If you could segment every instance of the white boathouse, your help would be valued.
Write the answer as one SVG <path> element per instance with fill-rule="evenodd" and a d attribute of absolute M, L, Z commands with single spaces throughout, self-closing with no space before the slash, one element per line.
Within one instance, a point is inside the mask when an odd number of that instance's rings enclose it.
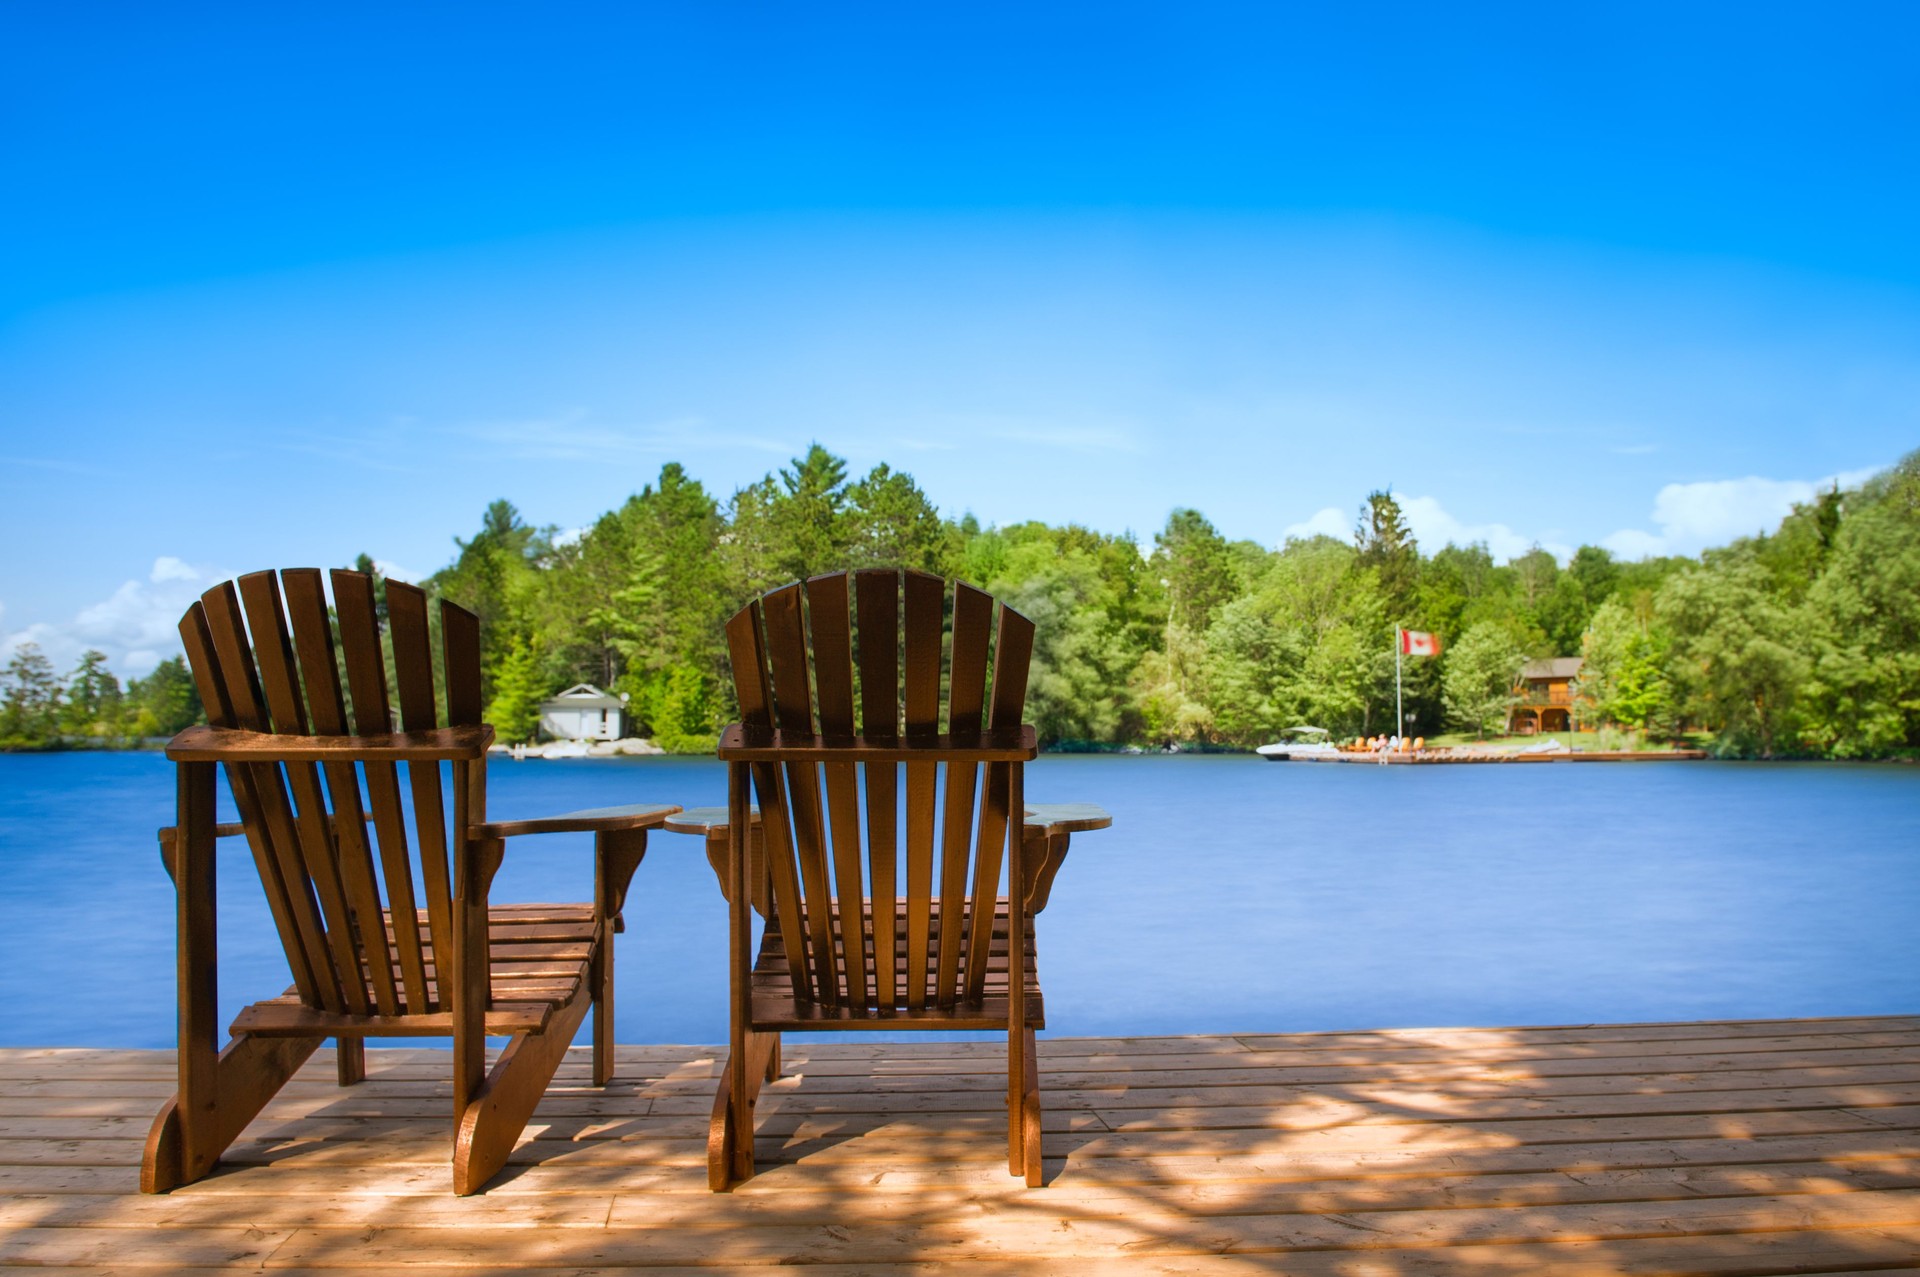
<path fill-rule="evenodd" d="M 625 733 L 625 695 L 615 696 L 589 684 L 582 683 L 572 686 L 540 704 L 540 731 L 549 738 L 561 740 L 611 741 L 621 739 Z"/>

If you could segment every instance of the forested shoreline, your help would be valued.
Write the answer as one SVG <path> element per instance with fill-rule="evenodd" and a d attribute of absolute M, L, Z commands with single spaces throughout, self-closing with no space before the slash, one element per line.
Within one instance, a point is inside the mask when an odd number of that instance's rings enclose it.
<path fill-rule="evenodd" d="M 1920 752 L 1920 452 L 1854 490 L 1834 489 L 1797 508 L 1773 531 L 1693 556 L 1621 562 L 1600 546 L 1581 546 L 1564 567 L 1541 548 L 1497 565 L 1484 545 L 1420 548 L 1389 491 L 1366 497 L 1351 541 L 1316 535 L 1272 548 L 1223 538 L 1200 511 L 1178 509 L 1150 540 L 1034 521 L 993 528 L 938 512 L 911 477 L 882 464 L 859 478 L 817 444 L 804 457 L 721 500 L 677 464 L 576 536 L 529 525 L 507 500 L 495 501 L 449 565 L 421 584 L 481 616 L 487 717 L 507 741 L 532 735 L 541 700 L 578 681 L 625 693 L 640 730 L 671 752 L 708 752 L 733 710 L 722 624 L 744 600 L 785 582 L 844 567 L 905 566 L 978 583 L 1038 625 L 1028 713 L 1049 748 L 1261 744 L 1292 724 L 1315 723 L 1342 737 L 1394 731 L 1394 635 L 1397 627 L 1438 634 L 1442 653 L 1404 663 L 1405 706 L 1414 732 L 1498 730 L 1521 663 L 1530 657 L 1585 656 L 1576 690 L 1582 718 L 1644 743 L 1703 733 L 1723 756 L 1911 757 Z M 64 679 L 28 644 L 0 671 L 0 747 L 28 749 L 165 736 L 199 717 L 190 677 L 178 657 L 123 688 L 95 651 Z"/>

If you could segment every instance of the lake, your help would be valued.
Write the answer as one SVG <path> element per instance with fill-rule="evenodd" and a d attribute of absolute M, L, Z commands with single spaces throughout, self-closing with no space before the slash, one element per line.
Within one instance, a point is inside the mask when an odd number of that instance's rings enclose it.
<path fill-rule="evenodd" d="M 1038 931 L 1052 1033 L 1075 1035 L 1199 1033 L 1912 1013 L 1920 1009 L 1920 768 L 1883 765 L 1704 763 L 1387 768 L 1268 763 L 1246 756 L 1046 756 L 1028 768 L 1029 801 L 1097 801 L 1116 815 L 1114 830 L 1077 836 Z M 156 753 L 0 756 L 0 1045 L 172 1046 L 174 1035 L 172 891 L 158 860 L 154 828 L 172 822 L 172 767 Z M 725 1041 L 725 909 L 697 839 L 656 833 L 636 879 L 619 948 L 618 1038 L 628 1043 Z M 498 762 L 490 771 L 491 816 L 513 818 L 627 802 L 724 803 L 724 769 L 707 759 Z M 219 845 L 222 1024 L 246 1002 L 281 992 L 289 979 L 244 840 Z M 495 899 L 590 899 L 591 838 L 566 835 L 513 840 Z"/>

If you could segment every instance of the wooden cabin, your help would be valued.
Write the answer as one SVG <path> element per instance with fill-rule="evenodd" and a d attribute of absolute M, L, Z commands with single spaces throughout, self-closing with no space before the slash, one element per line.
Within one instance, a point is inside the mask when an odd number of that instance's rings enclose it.
<path fill-rule="evenodd" d="M 540 731 L 548 737 L 559 740 L 611 741 L 621 739 L 624 734 L 625 697 L 611 695 L 592 685 L 583 683 L 572 686 L 540 705 Z"/>
<path fill-rule="evenodd" d="M 1514 702 L 1509 711 L 1507 733 L 1525 735 L 1569 730 L 1575 701 L 1573 684 L 1583 664 L 1583 657 L 1558 657 L 1530 660 L 1522 667 L 1513 692 Z"/>

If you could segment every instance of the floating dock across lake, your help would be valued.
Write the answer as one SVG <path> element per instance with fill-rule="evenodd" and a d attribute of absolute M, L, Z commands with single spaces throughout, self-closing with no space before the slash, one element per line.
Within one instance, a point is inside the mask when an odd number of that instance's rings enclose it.
<path fill-rule="evenodd" d="M 1659 750 L 1637 751 L 1616 750 L 1568 751 L 1475 750 L 1456 748 L 1418 751 L 1332 752 L 1294 755 L 1282 761 L 1401 765 L 1418 764 L 1478 764 L 1568 762 L 1636 762 L 1704 760 L 1710 756 L 1705 750 Z"/>

